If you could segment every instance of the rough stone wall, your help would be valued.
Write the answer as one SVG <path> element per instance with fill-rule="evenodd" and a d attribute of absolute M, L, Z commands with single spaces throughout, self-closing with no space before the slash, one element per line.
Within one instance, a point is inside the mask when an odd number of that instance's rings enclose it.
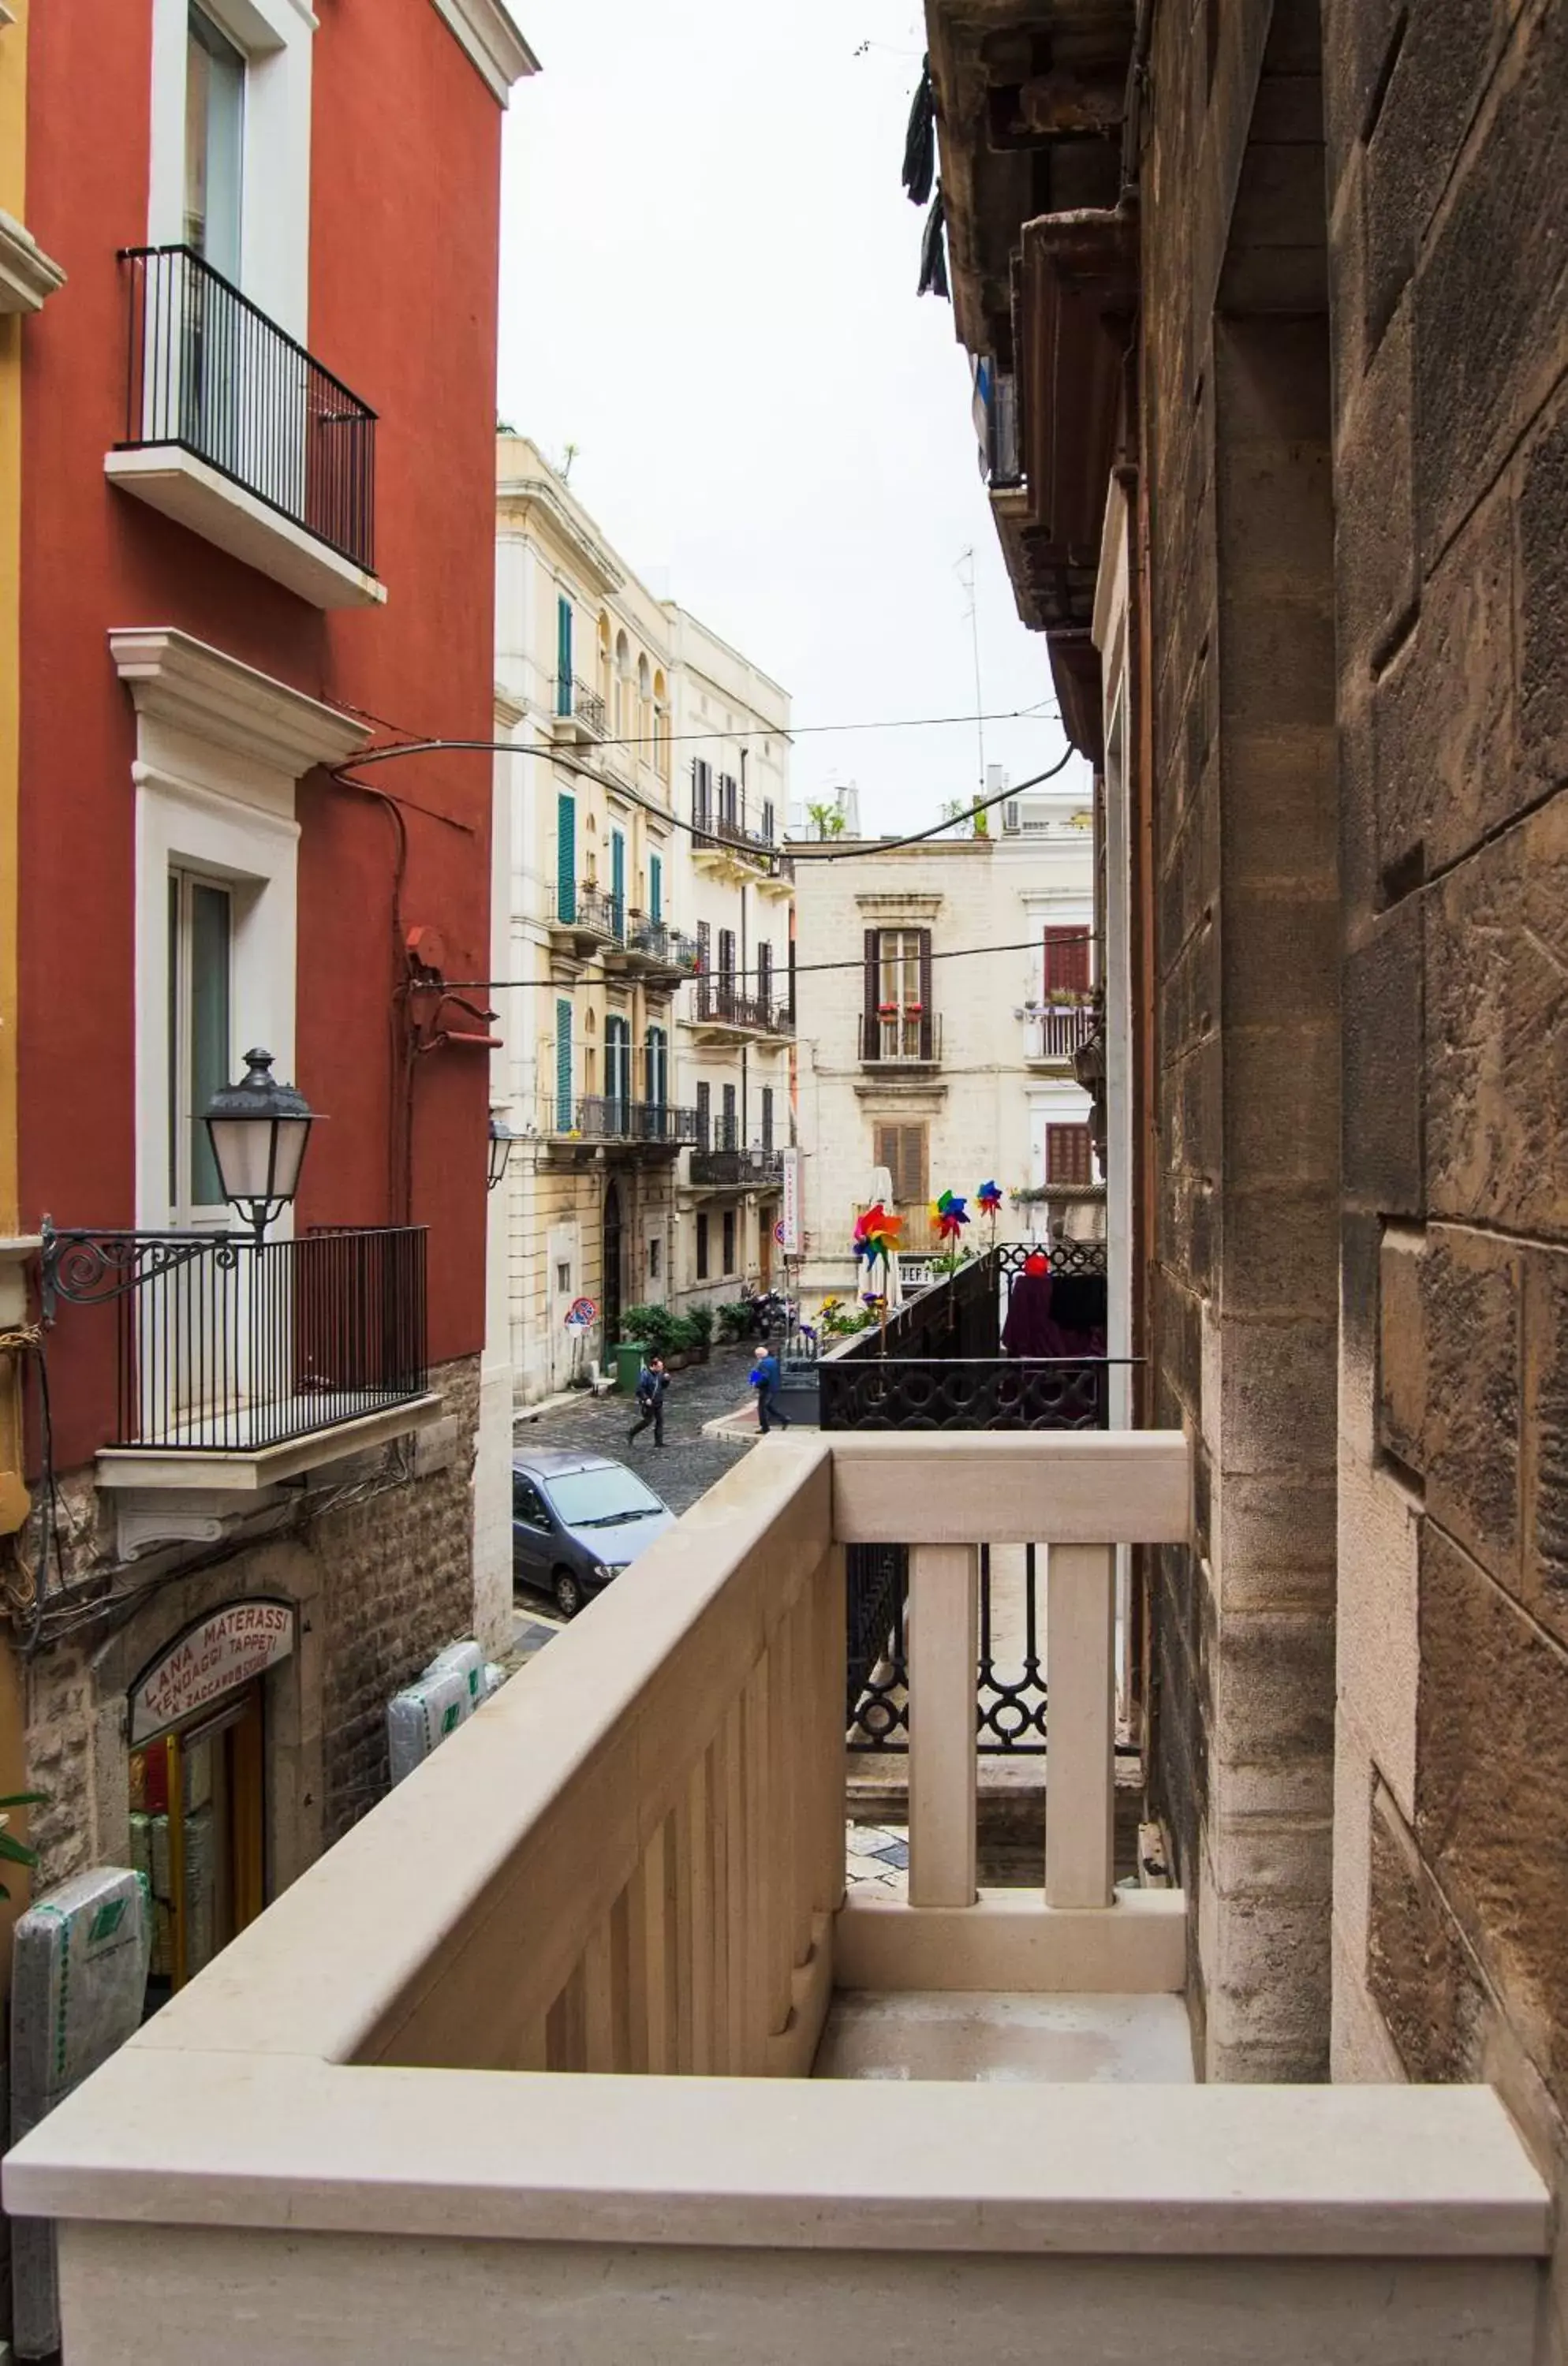
<path fill-rule="evenodd" d="M 1551 0 L 1324 0 L 1334 302 L 1339 687 L 1346 930 L 1338 1808 L 1336 1828 L 1334 2066 L 1342 2076 L 1495 2077 L 1545 2152 L 1561 2153 L 1568 2087 L 1568 12 Z"/>
<path fill-rule="evenodd" d="M 1192 1915 L 1191 2002 L 1210 2077 L 1321 2077 L 1327 2064 L 1330 1839 L 1333 1784 L 1335 1269 L 1338 1126 L 1336 832 L 1328 376 L 1317 10 L 1305 0 L 1242 0 L 1218 16 L 1212 51 L 1183 9 L 1158 11 L 1151 79 L 1155 119 L 1143 169 L 1143 453 L 1151 536 L 1156 1013 L 1156 1131 L 1165 1156 L 1156 1245 L 1156 1420 L 1186 1428 L 1196 1456 L 1196 1546 L 1156 1557 L 1155 1782 L 1172 1826 Z"/>
<path fill-rule="evenodd" d="M 127 1691 L 141 1667 L 182 1629 L 228 1601 L 254 1594 L 288 1597 L 299 1606 L 299 1639 L 287 1681 L 269 1685 L 269 1883 L 280 1888 L 381 1796 L 386 1777 L 386 1701 L 442 1647 L 474 1631 L 473 1489 L 479 1383 L 477 1358 L 432 1375 L 446 1402 L 434 1429 L 315 1479 L 322 1500 L 336 1506 L 312 1516 L 310 1498 L 275 1531 L 212 1551 L 170 1553 L 116 1569 L 109 1545 L 113 1528 L 93 1513 L 91 1483 L 67 1483 L 67 1501 L 74 1509 L 73 1593 L 64 1609 L 51 1608 L 40 1649 L 25 1665 L 28 1784 L 48 1795 L 30 1824 L 41 1858 L 35 1892 L 96 1864 L 123 1861 L 128 1843 Z"/>

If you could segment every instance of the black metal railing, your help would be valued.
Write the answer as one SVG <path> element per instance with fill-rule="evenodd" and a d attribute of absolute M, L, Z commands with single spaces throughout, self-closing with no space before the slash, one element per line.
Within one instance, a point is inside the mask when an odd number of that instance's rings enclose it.
<path fill-rule="evenodd" d="M 743 794 L 729 799 L 716 784 L 705 797 L 694 786 L 693 801 L 693 846 L 697 852 L 725 848 L 741 853 L 762 867 L 771 877 L 788 878 L 794 877 L 794 857 L 780 846 L 772 829 L 752 826 L 748 817 L 747 802 Z"/>
<path fill-rule="evenodd" d="M 120 249 L 129 286 L 126 431 L 119 450 L 175 445 L 189 452 L 367 573 L 374 571 L 376 413 L 188 245 Z"/>
<path fill-rule="evenodd" d="M 696 975 L 700 955 L 696 941 L 660 922 L 639 917 L 629 918 L 624 940 L 625 951 L 654 968 L 680 976 Z"/>
<path fill-rule="evenodd" d="M 696 1110 L 613 1095 L 581 1098 L 576 1105 L 576 1132 L 582 1140 L 610 1144 L 647 1144 L 674 1148 L 697 1142 L 699 1129 Z"/>
<path fill-rule="evenodd" d="M 556 716 L 562 719 L 574 718 L 597 738 L 604 738 L 606 729 L 606 704 L 604 699 L 579 678 L 558 676 L 553 681 Z"/>
<path fill-rule="evenodd" d="M 919 1358 L 822 1358 L 818 1365 L 820 1426 L 825 1430 L 877 1429 L 1097 1429 L 1108 1426 L 1109 1366 L 1105 1358 L 1035 1362 L 991 1358 L 960 1358 L 938 1355 Z"/>
<path fill-rule="evenodd" d="M 691 1160 L 691 1180 L 694 1185 L 757 1190 L 782 1188 L 784 1156 L 780 1149 L 720 1144 L 694 1149 Z"/>
<path fill-rule="evenodd" d="M 426 1384 L 426 1235 L 423 1227 L 327 1230 L 288 1240 L 186 1233 L 54 1234 L 51 1245 L 50 1298 L 84 1305 L 116 1302 L 118 1318 L 116 1448 L 153 1452 L 230 1453 L 259 1450 L 355 1420 L 425 1393 Z"/>
<path fill-rule="evenodd" d="M 784 1035 L 794 1033 L 794 1008 L 786 1001 L 769 995 L 745 994 L 721 975 L 704 973 L 698 977 L 694 1017 L 699 1021 Z"/>
<path fill-rule="evenodd" d="M 1038 1756 L 1046 1750 L 1048 1704 L 1037 1547 L 1023 1547 L 1021 1568 L 997 1569 L 988 1545 L 979 1548 L 979 1627 L 976 1668 L 976 1747 L 982 1756 Z M 907 1648 L 908 1547 L 882 1545 L 847 1549 L 847 1635 L 846 1732 L 849 1750 L 858 1754 L 905 1753 L 908 1747 L 908 1674 Z"/>
<path fill-rule="evenodd" d="M 584 936 L 593 935 L 614 940 L 619 935 L 624 915 L 618 915 L 615 899 L 590 883 L 558 889 L 555 896 L 556 924 L 574 930 Z"/>

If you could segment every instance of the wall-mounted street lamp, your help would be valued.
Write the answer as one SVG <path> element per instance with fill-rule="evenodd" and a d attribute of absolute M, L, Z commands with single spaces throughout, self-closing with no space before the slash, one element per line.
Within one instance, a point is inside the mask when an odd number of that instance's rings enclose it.
<path fill-rule="evenodd" d="M 489 1159 L 487 1189 L 492 1192 L 504 1178 L 507 1173 L 513 1144 L 525 1138 L 512 1128 L 504 1114 L 500 1110 L 492 1109 L 490 1116 L 489 1137 Z"/>
<path fill-rule="evenodd" d="M 272 1076 L 273 1054 L 262 1048 L 246 1053 L 246 1074 L 238 1086 L 221 1087 L 212 1098 L 203 1115 L 224 1197 L 252 1226 L 259 1242 L 269 1222 L 295 1200 L 314 1114 L 301 1093 Z"/>
<path fill-rule="evenodd" d="M 273 1054 L 256 1048 L 246 1053 L 246 1074 L 238 1085 L 221 1087 L 202 1112 L 224 1198 L 253 1229 L 258 1248 L 268 1224 L 296 1198 L 303 1160 L 315 1113 L 295 1087 L 280 1084 L 271 1074 Z M 44 1323 L 51 1324 L 60 1297 L 84 1304 L 127 1296 L 158 1275 L 214 1252 L 231 1268 L 237 1254 L 231 1235 L 193 1231 L 61 1231 L 47 1215 L 42 1222 L 41 1301 Z"/>

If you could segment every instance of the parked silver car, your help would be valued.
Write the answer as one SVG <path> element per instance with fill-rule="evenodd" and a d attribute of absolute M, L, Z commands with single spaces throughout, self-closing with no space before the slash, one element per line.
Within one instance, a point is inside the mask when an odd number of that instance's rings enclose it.
<path fill-rule="evenodd" d="M 553 1450 L 514 1456 L 513 1466 L 513 1582 L 549 1593 L 563 1617 L 570 1617 L 673 1522 L 675 1515 L 633 1470 L 608 1457 Z"/>

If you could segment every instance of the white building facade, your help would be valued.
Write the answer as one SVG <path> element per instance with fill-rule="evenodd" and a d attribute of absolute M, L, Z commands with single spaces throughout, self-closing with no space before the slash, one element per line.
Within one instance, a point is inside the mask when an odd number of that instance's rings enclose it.
<path fill-rule="evenodd" d="M 945 1189 L 971 1200 L 971 1245 L 986 1245 L 990 1227 L 972 1208 L 978 1185 L 994 1178 L 1009 1196 L 996 1228 L 998 1240 L 1100 1232 L 1103 1224 L 1103 1186 L 1090 1132 L 1090 1101 L 1073 1067 L 1097 1029 L 1092 806 L 1088 785 L 1015 798 L 992 813 L 988 833 L 896 849 L 840 839 L 818 856 L 797 848 L 797 1042 L 803 1243 L 802 1288 L 808 1302 L 853 1285 L 851 1242 L 856 1211 L 886 1189 L 904 1218 L 903 1252 L 912 1261 L 935 1249 L 928 1206 Z"/>
<path fill-rule="evenodd" d="M 495 931 L 496 1008 L 505 1045 L 494 1073 L 495 1122 L 516 1136 L 491 1230 L 503 1259 L 514 1393 L 526 1403 L 585 1380 L 621 1335 L 626 1309 L 654 1302 L 679 1311 L 735 1297 L 770 1272 L 781 1147 L 791 1139 L 789 954 L 793 893 L 783 847 L 788 696 L 692 617 L 643 586 L 556 469 L 526 438 L 508 434 L 498 441 L 496 708 L 514 749 L 497 760 L 495 872 L 503 916 Z"/>

